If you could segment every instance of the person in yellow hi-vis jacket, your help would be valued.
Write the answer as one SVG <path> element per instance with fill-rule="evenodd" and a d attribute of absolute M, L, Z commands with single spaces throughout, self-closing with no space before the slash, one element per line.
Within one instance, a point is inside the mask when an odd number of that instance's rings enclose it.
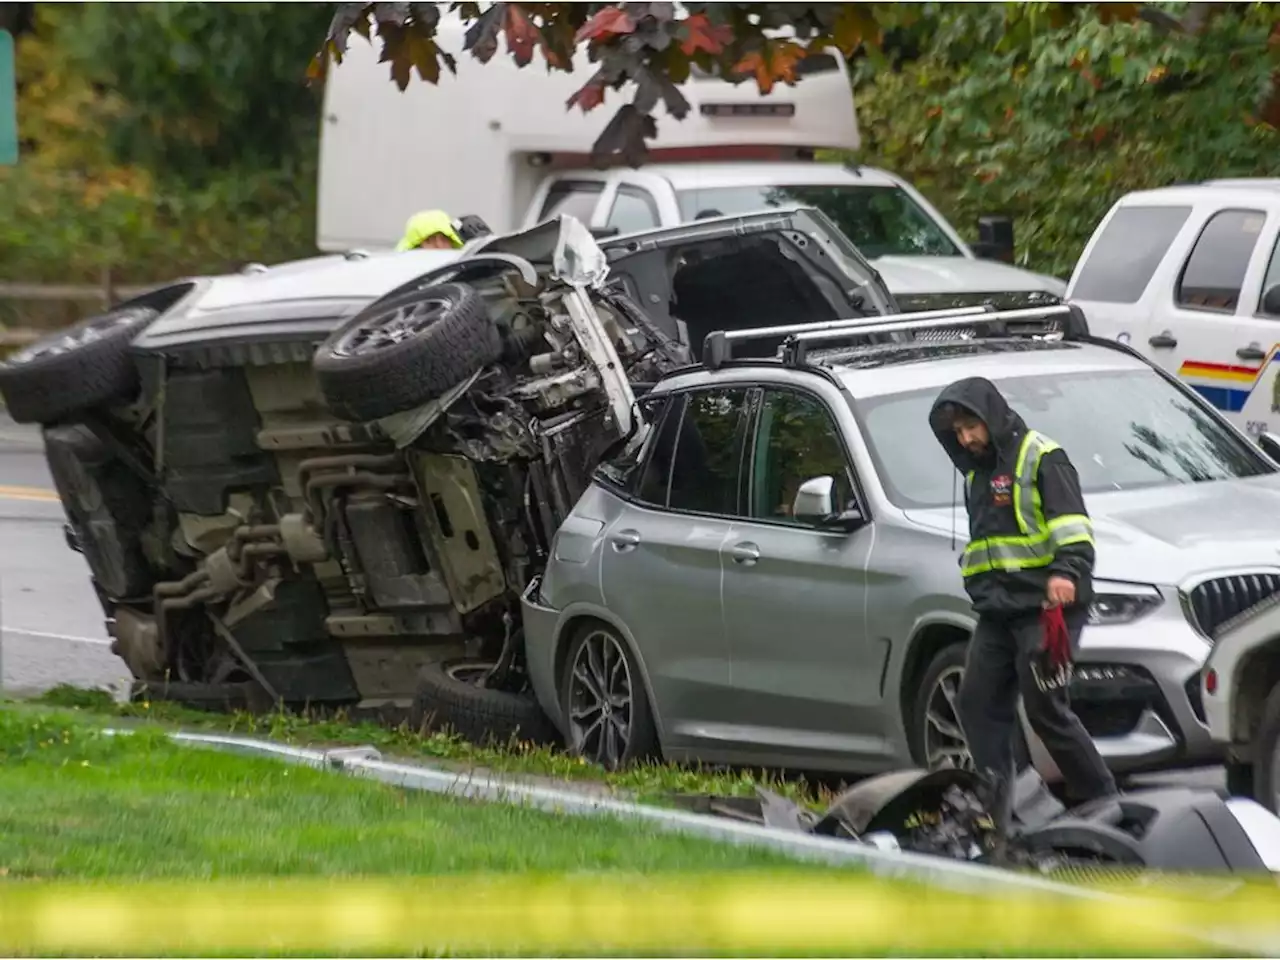
<path fill-rule="evenodd" d="M 415 249 L 454 249 L 462 247 L 463 243 L 451 218 L 443 210 L 427 210 L 416 213 L 406 221 L 404 234 L 396 247 L 397 252 Z"/>
<path fill-rule="evenodd" d="M 979 620 L 969 647 L 956 710 L 976 769 L 997 783 L 1012 780 L 1017 698 L 1021 693 L 1028 720 L 1061 771 L 1069 791 L 1084 801 L 1116 794 L 1116 781 L 1067 699 L 1072 655 L 1088 617 L 1095 557 L 1094 537 L 1075 468 L 1062 447 L 1028 426 L 989 379 L 970 378 L 948 385 L 935 400 L 929 420 L 935 435 L 964 479 L 970 539 L 961 559 L 961 575 Z"/>

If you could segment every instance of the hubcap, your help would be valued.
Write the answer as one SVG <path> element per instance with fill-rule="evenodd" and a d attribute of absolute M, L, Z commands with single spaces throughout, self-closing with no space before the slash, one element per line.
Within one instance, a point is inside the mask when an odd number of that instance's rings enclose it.
<path fill-rule="evenodd" d="M 16 352 L 9 358 L 8 363 L 14 365 L 30 362 L 41 357 L 61 355 L 102 339 L 115 329 L 135 322 L 139 318 L 136 312 L 125 312 L 120 314 L 104 317 L 83 326 L 49 338 Z"/>
<path fill-rule="evenodd" d="M 574 750 L 610 769 L 616 769 L 621 764 L 631 740 L 634 702 L 632 680 L 624 652 L 615 638 L 603 631 L 591 633 L 579 649 L 572 666 L 569 683 L 568 713 L 571 745 Z"/>
<path fill-rule="evenodd" d="M 367 354 L 394 346 L 419 334 L 440 320 L 449 308 L 449 302 L 441 299 L 426 299 L 416 303 L 392 308 L 356 326 L 340 338 L 333 351 L 336 355 L 350 357 Z"/>
<path fill-rule="evenodd" d="M 931 769 L 942 767 L 955 767 L 971 770 L 974 765 L 958 717 L 957 705 L 960 682 L 963 676 L 963 666 L 954 666 L 943 672 L 928 695 L 926 707 L 923 739 L 927 766 Z"/>

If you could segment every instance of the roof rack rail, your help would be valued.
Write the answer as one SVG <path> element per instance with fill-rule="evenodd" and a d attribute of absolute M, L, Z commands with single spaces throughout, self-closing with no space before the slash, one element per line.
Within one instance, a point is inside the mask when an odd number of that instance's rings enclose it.
<path fill-rule="evenodd" d="M 919 321 L 937 318 L 965 318 L 995 312 L 995 308 L 988 305 L 969 306 L 916 312 L 840 319 L 803 324 L 796 324 L 725 331 L 713 331 L 705 336 L 702 349 L 702 363 L 706 368 L 714 370 L 733 358 L 732 350 L 733 344 L 810 333 L 841 331 L 843 335 L 874 325 L 895 321 Z"/>
<path fill-rule="evenodd" d="M 1090 335 L 1084 313 L 1075 304 L 1056 304 L 1048 306 L 989 312 L 964 314 L 953 312 L 948 316 L 924 318 L 921 314 L 914 318 L 885 317 L 854 328 L 800 331 L 790 336 L 783 346 L 783 362 L 795 366 L 806 364 L 810 346 L 820 342 L 893 333 L 908 333 L 959 328 L 971 329 L 971 337 L 1043 336 L 1056 333 L 1066 340 L 1078 340 Z"/>

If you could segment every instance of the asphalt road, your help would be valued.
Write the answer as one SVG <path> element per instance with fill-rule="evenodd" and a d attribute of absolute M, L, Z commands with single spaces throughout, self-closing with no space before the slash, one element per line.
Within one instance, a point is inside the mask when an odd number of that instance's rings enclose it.
<path fill-rule="evenodd" d="M 13 424 L 0 412 L 0 655 L 4 690 L 12 695 L 36 693 L 61 683 L 106 689 L 122 697 L 129 681 L 128 671 L 110 651 L 99 605 L 89 585 L 89 570 L 83 558 L 66 546 L 62 532 L 63 514 L 46 467 L 38 432 Z M 1220 767 L 1145 777 L 1142 781 L 1220 786 L 1226 783 Z"/>

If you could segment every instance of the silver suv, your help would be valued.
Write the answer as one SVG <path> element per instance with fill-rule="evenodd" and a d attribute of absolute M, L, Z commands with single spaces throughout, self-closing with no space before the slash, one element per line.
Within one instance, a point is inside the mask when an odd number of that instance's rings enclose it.
<path fill-rule="evenodd" d="M 522 598 L 528 668 L 539 701 L 573 747 L 610 767 L 660 751 L 666 758 L 867 773 L 914 764 L 934 766 L 970 762 L 953 706 L 973 617 L 958 571 L 967 528 L 958 476 L 927 425 L 930 405 L 945 384 L 972 375 L 992 379 L 1029 424 L 1066 447 L 1078 470 L 1097 536 L 1096 594 L 1072 690 L 1074 706 L 1116 772 L 1213 762 L 1219 755 L 1206 730 L 1197 679 L 1215 622 L 1235 613 L 1218 602 L 1224 582 L 1247 604 L 1254 571 L 1280 572 L 1280 469 L 1206 402 L 1125 346 L 1091 337 L 1077 307 L 1055 307 L 934 319 L 890 318 L 711 335 L 703 349 L 704 364 L 668 374 L 644 399 L 651 432 L 601 469 L 554 539 L 551 560 Z M 774 359 L 733 359 L 734 345 L 762 337 L 788 337 Z M 1032 757 L 1047 775 L 1043 749 L 1027 729 Z"/>

